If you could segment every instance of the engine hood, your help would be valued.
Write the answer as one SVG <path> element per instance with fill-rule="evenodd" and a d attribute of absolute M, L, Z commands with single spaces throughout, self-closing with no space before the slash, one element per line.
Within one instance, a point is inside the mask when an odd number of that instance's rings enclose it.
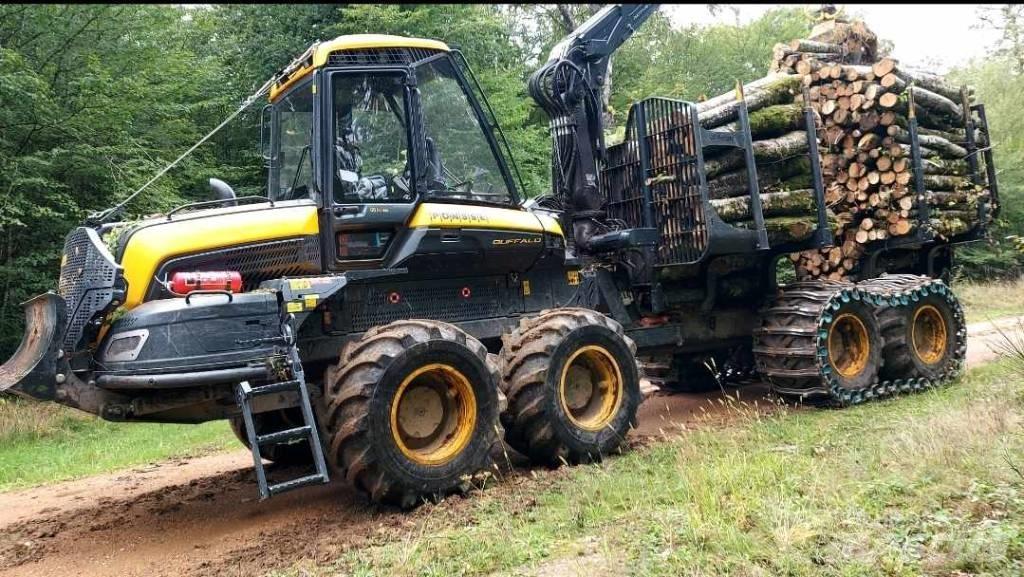
<path fill-rule="evenodd" d="M 124 306 L 129 309 L 142 303 L 157 270 L 166 262 L 179 257 L 243 245 L 306 237 L 316 237 L 319 231 L 317 206 L 311 201 L 288 201 L 290 202 L 264 203 L 200 210 L 145 220 L 129 230 L 119 242 L 118 259 L 128 283 L 128 290 Z"/>

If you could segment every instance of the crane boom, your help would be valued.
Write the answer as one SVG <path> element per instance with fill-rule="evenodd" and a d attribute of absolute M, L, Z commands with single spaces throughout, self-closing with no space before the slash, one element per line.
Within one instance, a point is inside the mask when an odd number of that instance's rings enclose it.
<path fill-rule="evenodd" d="M 622 5 L 616 4 L 603 8 L 556 45 L 545 64 L 532 75 L 529 82 L 530 94 L 549 116 L 553 142 L 552 159 L 552 182 L 556 196 L 569 214 L 573 226 L 575 245 L 586 252 L 589 238 L 593 236 L 601 213 L 602 200 L 598 192 L 599 163 L 603 162 L 604 148 L 601 88 L 605 84 L 610 56 L 659 8 L 657 4 Z"/>

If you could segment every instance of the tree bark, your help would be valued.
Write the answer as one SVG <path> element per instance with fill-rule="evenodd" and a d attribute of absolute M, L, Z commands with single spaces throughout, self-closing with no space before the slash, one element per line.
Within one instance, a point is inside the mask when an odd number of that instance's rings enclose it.
<path fill-rule="evenodd" d="M 766 107 L 749 113 L 749 121 L 752 138 L 756 140 L 760 139 L 773 138 L 803 127 L 803 107 L 798 104 L 783 104 Z M 739 130 L 738 120 L 714 129 L 716 131 L 724 131 L 735 132 Z"/>
<path fill-rule="evenodd" d="M 762 212 L 765 217 L 786 216 L 801 216 L 814 215 L 816 208 L 813 190 L 804 189 L 784 192 L 766 193 L 760 195 L 762 206 Z M 749 196 L 742 196 L 733 198 L 712 200 L 711 203 L 721 218 L 727 222 L 752 219 Z"/>
<path fill-rule="evenodd" d="M 745 89 L 745 102 L 749 112 L 773 105 L 791 101 L 800 84 L 800 76 L 795 74 L 777 78 L 775 81 L 753 90 Z M 702 126 L 709 129 L 723 125 L 738 118 L 739 101 L 734 100 L 714 108 L 702 111 L 698 108 L 699 119 Z"/>

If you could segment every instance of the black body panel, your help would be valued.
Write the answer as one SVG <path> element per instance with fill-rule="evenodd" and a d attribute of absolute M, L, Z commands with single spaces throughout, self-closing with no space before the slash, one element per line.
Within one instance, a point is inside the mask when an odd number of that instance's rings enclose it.
<path fill-rule="evenodd" d="M 252 362 L 258 362 L 272 355 L 281 335 L 281 319 L 277 295 L 271 292 L 251 292 L 237 295 L 219 294 L 193 295 L 189 298 L 162 299 L 139 305 L 114 322 L 100 347 L 97 357 L 101 375 L 122 374 L 140 375 L 144 374 L 192 372 L 242 366 Z"/>

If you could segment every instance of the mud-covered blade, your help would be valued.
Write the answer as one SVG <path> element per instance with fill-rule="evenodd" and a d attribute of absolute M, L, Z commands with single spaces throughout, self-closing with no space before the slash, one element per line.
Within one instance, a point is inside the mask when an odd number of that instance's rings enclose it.
<path fill-rule="evenodd" d="M 64 300 L 57 294 L 49 292 L 33 298 L 23 304 L 26 319 L 25 330 L 21 344 L 12 357 L 0 367 L 0 392 L 9 392 L 42 400 L 50 400 L 54 398 L 57 383 L 56 379 L 60 349 L 60 335 L 66 313 Z"/>

